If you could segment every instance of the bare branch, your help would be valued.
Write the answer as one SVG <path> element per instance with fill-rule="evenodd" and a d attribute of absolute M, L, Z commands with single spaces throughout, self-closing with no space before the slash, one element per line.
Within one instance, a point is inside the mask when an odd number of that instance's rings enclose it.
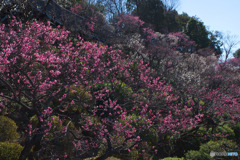
<path fill-rule="evenodd" d="M 225 62 L 226 62 L 230 54 L 232 54 L 233 50 L 240 41 L 239 42 L 239 37 L 235 35 L 230 35 L 228 32 L 223 38 L 223 48 L 225 55 Z"/>
<path fill-rule="evenodd" d="M 172 11 L 177 9 L 180 5 L 180 1 L 178 0 L 164 0 L 161 2 L 163 2 L 167 10 L 168 11 Z"/>

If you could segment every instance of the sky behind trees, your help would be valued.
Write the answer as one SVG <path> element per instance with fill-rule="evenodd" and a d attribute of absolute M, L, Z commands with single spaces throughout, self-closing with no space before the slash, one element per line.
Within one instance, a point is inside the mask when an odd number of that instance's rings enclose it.
<path fill-rule="evenodd" d="M 232 0 L 228 1 L 224 0 L 180 0 L 180 4 L 177 10 L 180 15 L 183 12 L 187 13 L 190 16 L 196 16 L 202 20 L 206 26 L 208 26 L 210 30 L 217 30 L 224 33 L 228 33 L 232 35 L 236 35 L 240 38 L 240 0 Z M 236 50 L 240 47 L 240 43 L 233 49 Z"/>

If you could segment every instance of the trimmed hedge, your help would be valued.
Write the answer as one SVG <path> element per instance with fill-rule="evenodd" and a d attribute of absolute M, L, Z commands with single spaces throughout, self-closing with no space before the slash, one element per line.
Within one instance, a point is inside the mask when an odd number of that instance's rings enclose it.
<path fill-rule="evenodd" d="M 17 132 L 17 128 L 18 128 L 15 122 L 11 119 L 5 116 L 0 116 L 0 142 L 8 141 L 12 141 L 20 136 L 19 135 Z"/>
<path fill-rule="evenodd" d="M 173 157 L 169 157 L 165 158 L 160 160 L 185 160 L 183 158 Z"/>
<path fill-rule="evenodd" d="M 210 155 L 203 152 L 191 150 L 187 152 L 185 156 L 185 159 L 188 160 L 212 160 L 214 159 L 210 157 Z"/>
<path fill-rule="evenodd" d="M 17 160 L 19 157 L 23 148 L 22 146 L 16 143 L 4 142 L 0 142 L 0 159 L 3 160 Z"/>
<path fill-rule="evenodd" d="M 198 151 L 203 152 L 207 154 L 210 154 L 211 151 L 218 152 L 236 152 L 238 151 L 238 147 L 236 143 L 229 140 L 220 140 L 218 141 L 210 141 L 207 143 L 200 146 L 200 150 Z"/>

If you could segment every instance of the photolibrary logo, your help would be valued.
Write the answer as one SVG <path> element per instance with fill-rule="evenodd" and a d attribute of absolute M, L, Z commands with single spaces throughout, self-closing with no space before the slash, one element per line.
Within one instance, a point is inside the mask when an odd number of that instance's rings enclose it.
<path fill-rule="evenodd" d="M 210 154 L 211 157 L 218 156 L 236 156 L 237 157 L 238 156 L 238 152 L 215 152 L 211 151 Z"/>
<path fill-rule="evenodd" d="M 215 156 L 215 152 L 211 151 L 210 154 L 211 157 L 214 157 Z"/>

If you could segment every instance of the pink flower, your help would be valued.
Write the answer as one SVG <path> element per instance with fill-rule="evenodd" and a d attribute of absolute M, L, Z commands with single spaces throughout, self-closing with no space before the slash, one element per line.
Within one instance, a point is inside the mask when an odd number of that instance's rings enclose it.
<path fill-rule="evenodd" d="M 64 158 L 67 158 L 67 153 L 65 151 L 64 156 Z"/>

